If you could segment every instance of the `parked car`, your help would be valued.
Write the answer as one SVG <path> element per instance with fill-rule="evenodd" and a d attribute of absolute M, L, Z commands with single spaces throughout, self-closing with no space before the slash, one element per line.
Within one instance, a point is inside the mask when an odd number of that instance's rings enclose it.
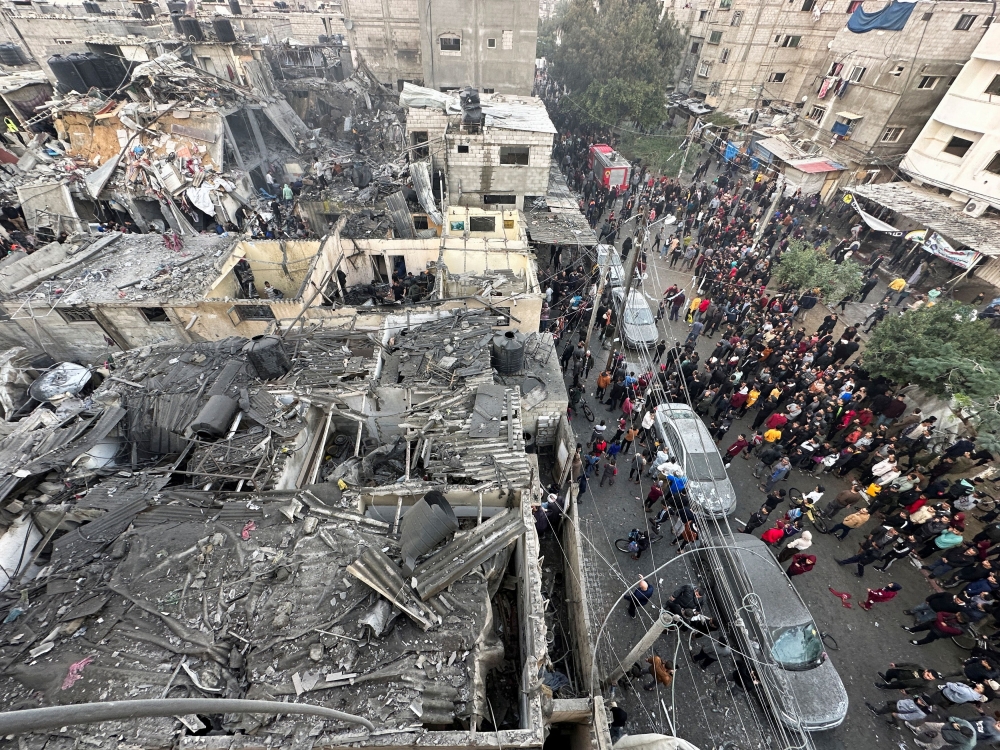
<path fill-rule="evenodd" d="M 625 344 L 634 349 L 638 349 L 644 346 L 649 347 L 655 346 L 659 334 L 654 317 L 645 299 L 640 292 L 634 289 L 630 291 L 627 308 L 624 299 L 624 288 L 614 288 L 612 294 L 616 313 L 621 316 L 622 324 L 622 337 Z"/>
<path fill-rule="evenodd" d="M 848 696 L 838 672 L 828 657 L 819 631 L 806 605 L 765 543 L 750 534 L 729 534 L 724 545 L 703 544 L 697 552 L 709 577 L 710 598 L 722 620 L 736 650 L 748 655 L 755 661 L 762 692 L 780 720 L 792 729 L 815 732 L 836 728 L 844 721 L 848 707 Z"/>
<path fill-rule="evenodd" d="M 595 246 L 598 270 L 607 267 L 609 275 L 607 283 L 610 288 L 617 288 L 623 286 L 624 271 L 620 254 L 617 249 L 609 245 L 602 244 Z"/>
<path fill-rule="evenodd" d="M 688 492 L 691 500 L 713 517 L 722 518 L 734 512 L 737 500 L 735 491 L 711 434 L 699 415 L 688 404 L 674 403 L 663 403 L 656 408 L 655 425 L 662 442 L 667 445 L 679 464 L 683 467 L 688 483 Z"/>

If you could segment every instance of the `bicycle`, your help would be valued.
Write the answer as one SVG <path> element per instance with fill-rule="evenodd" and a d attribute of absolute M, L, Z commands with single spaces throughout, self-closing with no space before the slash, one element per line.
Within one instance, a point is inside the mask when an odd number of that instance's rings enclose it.
<path fill-rule="evenodd" d="M 951 640 L 956 645 L 963 650 L 970 651 L 982 642 L 981 641 L 985 642 L 985 638 L 979 633 L 976 623 L 969 623 L 960 635 L 953 636 Z"/>
<path fill-rule="evenodd" d="M 663 538 L 659 531 L 659 525 L 655 525 L 651 533 L 648 534 L 638 529 L 633 529 L 627 538 L 616 539 L 614 543 L 616 548 L 620 551 L 631 554 L 634 559 L 639 559 L 644 551 L 652 545 Z"/>
<path fill-rule="evenodd" d="M 595 416 L 592 410 L 586 401 L 582 401 L 580 406 L 582 411 L 584 415 L 587 419 L 591 423 L 595 421 Z"/>
<path fill-rule="evenodd" d="M 805 501 L 803 493 L 798 489 L 791 486 L 788 490 L 788 498 L 791 506 L 801 509 L 803 514 L 820 533 L 827 533 L 829 526 L 828 520 L 823 517 L 820 512 L 813 503 Z"/>
<path fill-rule="evenodd" d="M 835 651 L 839 651 L 839 645 L 836 640 L 831 634 L 827 632 L 821 631 L 820 636 L 824 644 L 829 649 Z"/>

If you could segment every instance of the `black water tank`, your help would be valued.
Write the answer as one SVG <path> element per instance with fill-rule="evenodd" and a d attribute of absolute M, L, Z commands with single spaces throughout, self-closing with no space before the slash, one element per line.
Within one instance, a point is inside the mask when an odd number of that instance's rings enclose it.
<path fill-rule="evenodd" d="M 155 17 L 155 8 L 150 2 L 143 2 L 136 5 L 141 18 L 148 19 Z"/>
<path fill-rule="evenodd" d="M 184 31 L 182 27 L 182 15 L 178 13 L 171 13 L 170 17 L 175 33 L 180 36 L 184 36 Z"/>
<path fill-rule="evenodd" d="M 229 4 L 230 10 L 233 15 L 242 15 L 242 10 L 240 5 L 239 0 L 229 0 Z"/>
<path fill-rule="evenodd" d="M 118 58 L 108 56 L 88 51 L 85 56 L 90 59 L 96 71 L 101 82 L 100 89 L 108 91 L 117 90 L 124 82 L 126 75 L 125 67 Z"/>
<path fill-rule="evenodd" d="M 223 394 L 215 394 L 209 398 L 190 425 L 191 430 L 200 437 L 210 440 L 221 437 L 226 434 L 233 422 L 234 417 L 239 410 L 239 405 L 236 400 Z"/>
<path fill-rule="evenodd" d="M 338 59 L 334 61 L 332 67 L 335 81 L 344 81 L 344 75 L 342 61 Z"/>
<path fill-rule="evenodd" d="M 232 24 L 227 18 L 221 17 L 217 17 L 212 20 L 213 29 L 219 41 L 225 43 L 236 42 L 237 40 Z"/>
<path fill-rule="evenodd" d="M 492 366 L 501 374 L 511 374 L 519 372 L 523 366 L 525 346 L 523 333 L 512 331 L 494 333 L 491 345 L 491 354 Z"/>
<path fill-rule="evenodd" d="M 99 4 L 90 0 L 86 0 L 83 3 L 84 10 L 88 13 L 97 15 L 101 15 L 102 11 Z"/>
<path fill-rule="evenodd" d="M 0 60 L 4 65 L 13 66 L 18 66 L 22 64 L 22 56 L 18 45 L 11 42 L 0 43 Z"/>
<path fill-rule="evenodd" d="M 186 9 L 186 3 L 181 0 L 170 0 L 167 3 L 167 7 L 168 13 L 173 14 L 175 13 L 183 15 Z"/>
<path fill-rule="evenodd" d="M 48 64 L 54 75 L 62 92 L 76 91 L 82 93 L 86 93 L 88 88 L 76 67 L 71 60 L 60 55 L 54 55 L 48 59 Z"/>
<path fill-rule="evenodd" d="M 67 59 L 71 61 L 77 69 L 87 88 L 101 88 L 103 83 L 99 74 L 91 58 L 84 54 L 80 53 L 71 53 Z"/>
<path fill-rule="evenodd" d="M 204 41 L 204 34 L 200 23 L 197 18 L 184 17 L 181 19 L 182 35 L 185 39 L 199 41 Z"/>
<path fill-rule="evenodd" d="M 260 379 L 265 380 L 270 380 L 282 377 L 291 370 L 291 364 L 280 337 L 265 335 L 259 335 L 253 337 L 243 348 L 249 363 Z"/>
<path fill-rule="evenodd" d="M 321 44 L 328 44 L 330 39 L 328 35 L 319 35 L 318 39 L 318 43 Z"/>

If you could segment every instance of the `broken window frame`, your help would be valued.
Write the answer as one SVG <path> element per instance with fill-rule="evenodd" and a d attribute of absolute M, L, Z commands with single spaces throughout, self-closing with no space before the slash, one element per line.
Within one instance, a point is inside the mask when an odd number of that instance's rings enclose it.
<path fill-rule="evenodd" d="M 941 153 L 963 159 L 975 144 L 975 141 L 959 136 L 953 134 L 946 145 L 942 149 Z M 962 141 L 956 145 L 955 141 Z"/>
<path fill-rule="evenodd" d="M 496 232 L 496 216 L 469 216 L 469 232 Z"/>
<path fill-rule="evenodd" d="M 139 307 L 138 310 L 146 323 L 172 323 L 165 308 L 161 307 Z"/>
<path fill-rule="evenodd" d="M 526 166 L 529 164 L 530 150 L 530 146 L 522 146 L 517 145 L 513 146 L 500 146 L 499 155 L 499 164 L 505 166 Z"/>
<path fill-rule="evenodd" d="M 462 38 L 454 34 L 444 34 L 438 37 L 439 45 L 439 53 L 449 55 L 460 55 L 462 46 Z M 446 41 L 449 45 L 446 47 Z"/>
<path fill-rule="evenodd" d="M 246 305 L 235 305 L 227 310 L 227 314 L 234 326 L 238 326 L 246 322 L 272 322 L 276 320 L 274 313 L 270 306 L 257 304 L 255 305 L 248 304 Z"/>
<path fill-rule="evenodd" d="M 85 307 L 69 306 L 71 307 L 56 307 L 56 310 L 64 321 L 70 324 L 91 322 L 96 323 L 98 322 L 92 312 L 92 311 Z"/>

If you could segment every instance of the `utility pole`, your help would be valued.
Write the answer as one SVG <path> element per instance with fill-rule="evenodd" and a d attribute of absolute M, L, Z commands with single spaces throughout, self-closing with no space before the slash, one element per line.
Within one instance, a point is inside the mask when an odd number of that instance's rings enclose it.
<path fill-rule="evenodd" d="M 644 653 L 650 649 L 667 628 L 671 627 L 679 618 L 667 610 L 661 610 L 659 616 L 652 624 L 647 632 L 623 660 L 619 660 L 619 664 L 605 679 L 603 684 L 608 685 L 615 683 L 622 677 L 627 669 L 639 659 Z"/>
<path fill-rule="evenodd" d="M 696 121 L 688 135 L 688 142 L 678 173 L 678 180 L 680 180 L 693 142 L 696 135 L 700 135 L 701 130 L 703 126 L 700 118 L 696 118 Z"/>
<path fill-rule="evenodd" d="M 783 192 L 784 184 L 784 176 L 780 173 L 776 179 L 776 185 L 774 191 L 774 196 L 765 215 L 759 223 L 757 228 L 751 250 L 756 251 L 757 247 L 770 220 L 774 213 Z"/>
<path fill-rule="evenodd" d="M 618 338 L 622 332 L 624 318 L 627 313 L 629 305 L 629 301 L 634 281 L 635 270 L 641 246 L 644 242 L 644 236 L 641 241 L 637 232 L 637 236 L 633 243 L 625 265 L 625 284 L 622 309 L 617 315 L 617 320 L 612 345 L 614 342 L 614 338 Z M 614 346 L 612 346 L 608 356 L 607 363 L 605 369 L 610 370 L 612 365 L 612 358 L 614 354 Z"/>
<path fill-rule="evenodd" d="M 615 250 L 613 246 L 608 246 L 605 255 L 605 260 L 600 269 L 600 273 L 591 315 L 584 339 L 585 345 L 589 350 L 590 344 L 590 340 L 595 323 L 598 309 L 598 304 L 602 297 L 606 277 L 610 263 L 611 257 Z"/>

